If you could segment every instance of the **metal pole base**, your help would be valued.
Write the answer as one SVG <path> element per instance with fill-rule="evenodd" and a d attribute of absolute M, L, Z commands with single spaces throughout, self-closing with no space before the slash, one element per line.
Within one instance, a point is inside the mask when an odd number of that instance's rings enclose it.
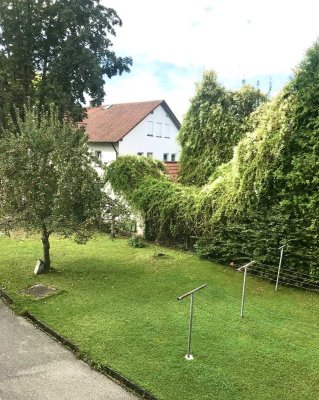
<path fill-rule="evenodd" d="M 191 360 L 195 359 L 194 358 L 191 354 L 186 354 L 185 359 L 190 361 Z"/>

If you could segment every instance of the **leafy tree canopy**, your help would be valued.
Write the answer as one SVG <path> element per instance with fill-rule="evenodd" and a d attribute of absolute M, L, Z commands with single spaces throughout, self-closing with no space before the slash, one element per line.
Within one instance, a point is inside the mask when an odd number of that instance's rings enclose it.
<path fill-rule="evenodd" d="M 155 178 L 166 177 L 164 174 L 165 169 L 162 163 L 149 157 L 133 156 L 122 156 L 117 159 L 116 163 L 112 163 L 106 167 L 105 180 L 112 182 L 112 189 L 116 192 L 122 192 L 123 190 L 127 193 L 137 188 L 141 182 L 146 177 L 151 177 Z"/>
<path fill-rule="evenodd" d="M 297 69 L 293 78 L 279 94 L 255 113 L 252 125 L 236 147 L 231 160 L 217 168 L 207 184 L 201 188 L 180 185 L 161 178 L 143 177 L 137 187 L 128 188 L 129 173 L 121 184 L 123 194 L 145 214 L 148 237 L 170 243 L 194 245 L 199 254 L 226 263 L 233 262 L 237 263 L 252 259 L 277 266 L 279 245 L 286 243 L 284 263 L 291 273 L 296 273 L 296 279 L 302 281 L 300 273 L 311 274 L 317 283 L 319 274 L 319 125 L 319 42 L 316 42 Z M 191 119 L 200 129 L 205 129 L 205 124 L 201 125 L 200 111 L 203 103 L 193 101 L 192 107 L 198 106 L 198 118 Z M 211 79 L 212 85 L 219 96 L 221 92 L 220 85 L 216 85 L 216 79 Z M 123 170 L 130 171 L 130 165 L 121 165 Z M 210 114 L 204 121 L 210 123 Z"/>
<path fill-rule="evenodd" d="M 66 122 L 61 123 L 55 112 L 43 114 L 40 119 L 38 110 L 34 109 L 25 111 L 25 120 L 18 117 L 17 124 L 12 124 L 0 141 L 0 231 L 6 231 L 18 227 L 29 231 L 36 230 L 41 231 L 43 244 L 45 267 L 50 269 L 49 238 L 54 231 L 67 236 L 75 234 L 78 241 L 85 242 L 89 237 L 93 229 L 100 221 L 103 198 L 102 191 L 103 183 L 92 165 L 92 157 L 87 145 L 87 140 L 85 132 Z"/>
<path fill-rule="evenodd" d="M 27 103 L 27 98 L 32 98 L 41 107 L 47 109 L 51 103 L 57 104 L 61 117 L 67 113 L 75 120 L 79 120 L 84 116 L 81 104 L 85 102 L 84 94 L 90 95 L 93 104 L 100 104 L 105 94 L 103 88 L 105 75 L 109 78 L 125 71 L 129 71 L 133 61 L 128 57 L 118 57 L 111 49 L 112 43 L 110 38 L 116 34 L 115 27 L 123 23 L 114 9 L 102 6 L 98 0 L 1 0 L 0 6 L 0 112 L 6 114 L 7 110 L 14 114 L 14 106 L 22 111 L 23 105 Z"/>
<path fill-rule="evenodd" d="M 245 84 L 239 91 L 227 91 L 218 81 L 215 72 L 209 71 L 204 73 L 202 82 L 198 85 L 195 97 L 192 99 L 190 108 L 185 117 L 179 135 L 179 140 L 182 146 L 180 177 L 181 183 L 192 184 L 200 186 L 206 183 L 218 166 L 230 160 L 232 156 L 234 147 L 251 126 L 249 117 L 261 103 L 265 102 L 267 98 L 261 91 Z"/>

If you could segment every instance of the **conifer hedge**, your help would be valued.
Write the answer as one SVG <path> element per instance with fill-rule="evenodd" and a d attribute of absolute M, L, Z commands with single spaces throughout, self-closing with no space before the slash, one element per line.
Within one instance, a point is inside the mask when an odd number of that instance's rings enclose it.
<path fill-rule="evenodd" d="M 246 84 L 236 91 L 227 90 L 223 85 L 218 82 L 216 73 L 212 71 L 204 71 L 202 82 L 197 85 L 196 93 L 186 114 L 178 138 L 182 147 L 180 166 L 179 181 L 184 184 L 200 186 L 206 183 L 218 166 L 231 160 L 234 146 L 243 138 L 251 126 L 252 121 L 249 117 L 257 108 L 267 100 L 267 96 L 258 89 Z"/>
<path fill-rule="evenodd" d="M 146 223 L 146 237 L 150 239 L 194 249 L 202 256 L 227 264 L 254 259 L 270 265 L 277 265 L 279 256 L 278 247 L 282 244 L 286 244 L 284 264 L 291 271 L 319 276 L 319 47 L 316 42 L 296 71 L 293 78 L 276 98 L 262 106 L 253 117 L 252 128 L 235 148 L 233 157 L 229 162 L 218 167 L 207 184 L 201 187 L 187 186 L 170 181 L 157 162 L 141 157 L 121 157 L 109 166 L 107 175 L 114 189 L 124 195 L 130 203 L 144 214 Z"/>

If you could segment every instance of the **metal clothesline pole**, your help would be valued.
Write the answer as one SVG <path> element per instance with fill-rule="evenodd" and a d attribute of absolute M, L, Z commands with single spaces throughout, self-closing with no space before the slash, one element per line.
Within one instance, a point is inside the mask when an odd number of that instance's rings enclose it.
<path fill-rule="evenodd" d="M 278 287 L 279 280 L 281 267 L 282 265 L 283 253 L 285 245 L 281 245 L 283 246 L 279 247 L 280 253 L 280 257 L 278 269 L 276 281 L 275 291 L 277 291 Z"/>
<path fill-rule="evenodd" d="M 186 297 L 190 296 L 190 318 L 189 323 L 188 342 L 188 346 L 187 353 L 185 357 L 188 360 L 193 360 L 193 357 L 191 353 L 191 348 L 192 328 L 193 314 L 194 298 L 194 293 L 208 286 L 205 284 L 191 291 L 186 293 L 183 295 L 178 297 L 177 300 L 179 301 L 185 298 Z"/>
<path fill-rule="evenodd" d="M 244 317 L 244 313 L 245 297 L 246 283 L 247 269 L 255 263 L 255 261 L 252 261 L 239 268 L 236 270 L 240 271 L 244 270 L 243 286 L 242 293 L 241 309 L 241 313 L 240 314 L 242 319 Z"/>
<path fill-rule="evenodd" d="M 191 354 L 191 343 L 192 329 L 193 311 L 194 298 L 194 294 L 193 292 L 190 296 L 190 316 L 189 325 L 188 344 L 188 348 L 186 358 L 188 360 L 192 360 L 193 358 L 193 356 Z"/>
<path fill-rule="evenodd" d="M 246 282 L 247 268 L 245 268 L 244 271 L 243 287 L 242 291 L 242 295 L 241 310 L 241 318 L 243 318 L 244 314 L 244 308 L 245 298 Z"/>

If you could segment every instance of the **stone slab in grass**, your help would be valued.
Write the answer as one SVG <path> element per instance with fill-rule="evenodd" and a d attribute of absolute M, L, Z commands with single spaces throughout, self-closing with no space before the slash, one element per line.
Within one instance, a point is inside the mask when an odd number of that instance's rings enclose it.
<path fill-rule="evenodd" d="M 34 270 L 34 274 L 37 275 L 38 275 L 44 272 L 44 267 L 45 265 L 43 261 L 41 260 L 37 260 L 36 265 Z"/>
<path fill-rule="evenodd" d="M 36 284 L 38 285 L 34 285 L 24 290 L 23 291 L 24 294 L 27 294 L 32 296 L 36 298 L 43 298 L 55 293 L 56 291 L 57 293 L 57 289 L 43 284 Z"/>

